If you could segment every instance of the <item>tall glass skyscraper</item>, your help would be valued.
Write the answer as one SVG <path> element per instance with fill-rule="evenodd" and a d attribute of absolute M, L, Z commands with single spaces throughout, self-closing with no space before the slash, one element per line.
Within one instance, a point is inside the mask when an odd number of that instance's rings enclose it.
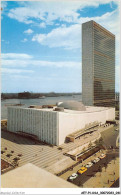
<path fill-rule="evenodd" d="M 82 102 L 86 105 L 105 106 L 109 106 L 114 107 L 115 105 L 115 36 L 110 32 L 95 22 L 93 21 L 88 21 L 90 22 L 83 23 L 82 26 Z"/>

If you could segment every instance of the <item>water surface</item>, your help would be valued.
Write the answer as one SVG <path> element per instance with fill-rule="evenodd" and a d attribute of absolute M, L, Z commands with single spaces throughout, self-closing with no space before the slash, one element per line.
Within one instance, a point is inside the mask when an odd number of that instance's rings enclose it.
<path fill-rule="evenodd" d="M 29 107 L 31 105 L 40 105 L 55 104 L 58 102 L 61 102 L 70 100 L 81 101 L 82 97 L 81 99 L 81 95 L 74 95 L 72 96 L 67 96 L 51 97 L 46 97 L 43 99 L 37 99 L 39 98 L 33 99 L 10 99 L 2 100 L 1 103 L 1 119 L 7 119 L 7 108 L 8 106 L 6 105 L 13 104 L 24 104 L 24 105 L 20 107 Z"/>

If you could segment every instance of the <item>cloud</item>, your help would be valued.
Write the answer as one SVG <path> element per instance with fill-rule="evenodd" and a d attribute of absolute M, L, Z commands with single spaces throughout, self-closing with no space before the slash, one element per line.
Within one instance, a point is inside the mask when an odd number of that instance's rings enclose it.
<path fill-rule="evenodd" d="M 33 30 L 31 29 L 27 29 L 29 30 L 25 30 L 24 33 L 29 35 L 30 34 L 34 33 L 33 32 Z"/>
<path fill-rule="evenodd" d="M 37 34 L 33 36 L 32 41 L 36 41 L 42 45 L 46 45 L 51 48 L 58 47 L 63 47 L 67 49 L 76 49 L 81 47 L 81 26 L 80 24 L 77 24 L 73 25 L 69 26 L 71 27 L 66 27 L 64 26 L 63 28 L 63 26 L 52 30 L 50 33 L 46 34 Z"/>
<path fill-rule="evenodd" d="M 46 34 L 37 34 L 33 36 L 32 41 L 36 41 L 42 45 L 45 45 L 51 48 L 58 47 L 62 47 L 66 49 L 74 49 L 81 48 L 81 27 L 82 23 L 92 20 L 94 20 L 106 28 L 113 33 L 116 34 L 116 39 L 118 39 L 120 33 L 119 32 L 119 20 L 117 20 L 118 16 L 117 10 L 116 10 L 112 12 L 107 12 L 107 13 L 99 17 L 90 17 L 92 18 L 86 17 L 80 17 L 78 20 L 78 24 L 74 24 L 67 27 L 65 26 L 67 25 L 60 25 L 62 26 L 54 29 L 50 32 Z"/>
<path fill-rule="evenodd" d="M 21 53 L 2 53 L 1 56 L 1 63 L 3 68 L 3 66 L 14 67 L 25 67 L 29 65 L 29 61 L 32 60 L 33 56 L 27 54 Z"/>
<path fill-rule="evenodd" d="M 4 8 L 8 7 L 7 6 L 7 2 L 5 1 L 1 1 L 1 6 L 4 11 Z"/>
<path fill-rule="evenodd" d="M 73 61 L 47 61 L 37 60 L 33 58 L 33 56 L 26 54 L 11 53 L 7 53 L 5 54 L 1 54 L 2 59 L 1 61 L 2 67 L 7 67 L 12 68 L 11 70 L 13 70 L 13 66 L 14 67 L 24 67 L 22 68 L 28 67 L 30 70 L 30 65 L 32 69 L 41 67 L 56 67 L 60 68 L 65 67 L 69 68 L 73 67 L 76 68 L 80 68 L 81 66 L 81 62 Z M 35 67 L 36 65 L 36 68 Z"/>
<path fill-rule="evenodd" d="M 29 68 L 30 64 L 33 68 L 34 66 L 43 67 L 59 67 L 57 68 L 67 67 L 71 68 L 72 67 L 76 68 L 80 68 L 81 64 L 81 62 L 69 61 L 61 61 L 63 62 L 59 61 L 60 62 L 49 61 L 33 60 L 2 60 L 2 68 L 3 66 L 14 67 L 26 67 L 28 66 Z"/>
<path fill-rule="evenodd" d="M 30 74 L 29 76 L 23 75 L 10 75 L 10 78 L 13 79 L 30 79 L 28 78 L 32 79 L 31 78 Z"/>
<path fill-rule="evenodd" d="M 66 1 L 62 1 L 54 2 L 56 1 L 46 2 L 47 1 L 34 2 L 28 1 L 30 2 L 24 2 L 24 4 L 20 4 L 20 7 L 15 8 L 11 9 L 10 10 L 8 14 L 9 17 L 18 20 L 19 22 L 23 22 L 27 24 L 35 23 L 35 19 L 36 21 L 36 22 L 40 23 L 40 21 L 45 24 L 50 24 L 54 21 L 58 20 L 68 22 L 78 22 L 78 19 L 80 15 L 77 11 L 79 11 L 86 7 L 86 6 L 90 6 L 97 7 L 101 4 L 107 4 L 113 2 L 117 4 L 118 4 L 118 0 L 104 0 L 106 1 L 98 0 L 91 0 L 87 1 L 83 0 L 79 1 L 72 1 L 68 0 Z"/>
<path fill-rule="evenodd" d="M 46 24 L 47 23 L 43 22 L 39 24 L 39 27 L 44 28 L 46 27 Z"/>
<path fill-rule="evenodd" d="M 20 7 L 22 8 L 15 8 L 10 10 L 8 14 L 9 17 L 15 19 L 20 22 L 25 22 L 23 23 L 29 24 L 33 23 L 33 21 L 27 18 L 31 16 L 32 10 L 28 9 L 30 8 L 24 7 Z"/>
<path fill-rule="evenodd" d="M 27 59 L 22 60 L 20 59 L 15 60 L 13 59 L 8 59 L 4 60 L 1 60 L 2 68 L 3 66 L 16 67 L 20 67 L 18 66 L 23 67 L 24 67 L 28 66 L 29 62 Z"/>
<path fill-rule="evenodd" d="M 22 40 L 20 41 L 22 42 L 27 42 L 29 40 L 25 38 Z"/>
<path fill-rule="evenodd" d="M 2 53 L 1 56 L 2 59 L 29 59 L 34 58 L 32 56 L 27 54 L 21 53 Z"/>
<path fill-rule="evenodd" d="M 5 73 L 10 74 L 8 73 L 13 74 L 27 73 L 33 73 L 35 71 L 31 70 L 17 69 L 4 68 L 0 69 L 2 70 L 2 73 Z"/>
<path fill-rule="evenodd" d="M 10 42 L 3 39 L 0 41 L 6 43 L 4 44 L 9 44 Z"/>
<path fill-rule="evenodd" d="M 49 61 L 41 61 L 37 60 L 39 61 L 35 60 L 37 61 L 32 61 L 32 64 L 38 66 L 43 66 L 47 67 L 45 66 L 49 67 L 53 66 L 51 67 L 61 67 L 59 68 L 66 67 L 71 67 L 69 68 L 73 67 L 78 68 L 82 65 L 81 64 L 80 62 L 70 61 L 61 61 L 57 62 Z"/>
<path fill-rule="evenodd" d="M 7 2 L 5 1 L 0 1 L 1 2 L 0 6 L 1 4 L 1 8 L 0 9 L 2 10 L 1 13 L 1 19 L 3 19 L 3 15 L 4 15 L 7 8 Z"/>
<path fill-rule="evenodd" d="M 6 78 L 6 76 L 18 77 L 18 79 L 22 78 L 24 79 L 29 77 L 28 73 L 29 74 L 31 74 L 35 72 L 32 68 L 29 67 L 29 62 L 32 60 L 33 56 L 23 53 L 2 53 L 1 56 L 1 63 L 2 67 L 1 69 L 2 75 L 2 79 Z"/>

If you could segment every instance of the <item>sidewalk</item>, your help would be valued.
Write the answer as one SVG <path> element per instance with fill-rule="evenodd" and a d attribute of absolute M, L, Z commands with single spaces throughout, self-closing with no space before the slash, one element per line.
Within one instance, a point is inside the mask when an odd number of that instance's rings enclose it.
<path fill-rule="evenodd" d="M 114 127 L 114 125 L 110 125 L 106 127 L 103 126 L 99 127 L 99 130 L 98 128 L 99 132 L 102 132 Z"/>
<path fill-rule="evenodd" d="M 105 171 L 105 169 L 103 166 L 101 174 L 100 172 L 98 172 L 94 175 L 96 176 L 94 177 L 92 177 L 86 181 L 83 185 L 83 188 L 109 188 L 113 183 L 113 182 L 119 178 L 119 157 L 118 157 L 114 160 L 110 161 L 110 162 L 107 167 Z"/>

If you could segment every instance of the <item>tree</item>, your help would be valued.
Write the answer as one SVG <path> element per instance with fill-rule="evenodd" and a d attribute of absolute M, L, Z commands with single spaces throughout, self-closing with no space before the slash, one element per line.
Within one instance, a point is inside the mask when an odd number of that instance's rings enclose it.
<path fill-rule="evenodd" d="M 102 136 L 99 140 L 99 143 L 102 144 L 103 144 L 103 140 Z"/>
<path fill-rule="evenodd" d="M 12 157 L 12 154 L 7 154 L 6 156 L 10 158 L 11 155 Z"/>
<path fill-rule="evenodd" d="M 96 141 L 94 142 L 97 147 L 99 144 L 99 142 L 96 138 Z"/>
<path fill-rule="evenodd" d="M 114 163 L 115 165 L 115 157 L 116 159 L 115 155 L 113 157 Z"/>
<path fill-rule="evenodd" d="M 92 143 L 91 140 L 88 146 L 88 148 L 91 148 L 92 147 Z"/>
<path fill-rule="evenodd" d="M 19 157 L 15 157 L 13 160 L 16 162 L 21 159 Z"/>
<path fill-rule="evenodd" d="M 99 164 L 98 171 L 100 172 L 100 176 L 102 171 L 102 166 L 100 165 Z"/>
<path fill-rule="evenodd" d="M 1 154 L 4 154 L 6 152 L 3 150 L 1 150 Z"/>
<path fill-rule="evenodd" d="M 104 163 L 105 171 L 106 172 L 107 167 L 107 163 Z"/>

